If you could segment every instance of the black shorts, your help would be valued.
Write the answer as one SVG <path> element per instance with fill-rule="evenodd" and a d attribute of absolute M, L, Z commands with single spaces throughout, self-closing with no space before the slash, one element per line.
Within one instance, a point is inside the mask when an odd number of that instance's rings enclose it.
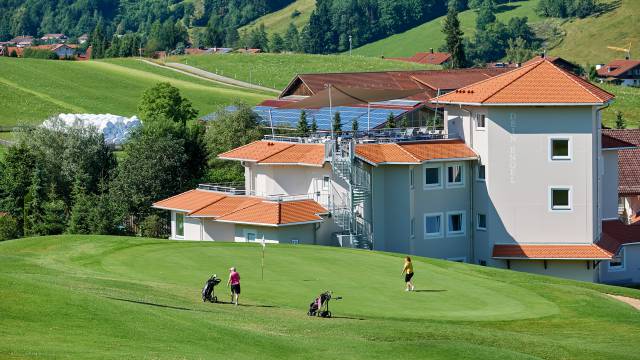
<path fill-rule="evenodd" d="M 409 273 L 405 274 L 405 282 L 407 282 L 411 281 L 412 277 L 413 277 L 414 273 Z"/>
<path fill-rule="evenodd" d="M 231 285 L 231 292 L 235 294 L 240 294 L 241 291 L 240 284 L 233 284 L 235 285 Z"/>

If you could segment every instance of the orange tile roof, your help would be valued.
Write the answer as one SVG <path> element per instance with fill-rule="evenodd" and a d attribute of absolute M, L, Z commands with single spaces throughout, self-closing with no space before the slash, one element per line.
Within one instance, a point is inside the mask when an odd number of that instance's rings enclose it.
<path fill-rule="evenodd" d="M 540 104 L 556 105 L 573 104 L 604 104 L 612 100 L 614 96 L 583 79 L 567 72 L 547 59 L 541 60 L 483 81 L 464 87 L 436 98 L 432 102 L 459 104 L 489 105 Z"/>
<path fill-rule="evenodd" d="M 384 58 L 388 60 L 393 60 L 423 64 L 441 65 L 449 60 L 452 56 L 448 53 L 442 52 L 419 52 L 410 57 L 406 57 Z"/>
<path fill-rule="evenodd" d="M 285 164 L 311 166 L 323 166 L 325 159 L 325 149 L 323 144 L 306 144 L 270 141 L 257 141 L 218 155 L 220 159 L 249 161 L 261 164 Z"/>
<path fill-rule="evenodd" d="M 413 164 L 418 164 L 427 161 L 453 159 L 464 159 L 477 158 L 476 153 L 472 150 L 461 140 L 440 140 L 438 141 L 429 141 L 409 143 L 369 144 L 360 144 L 356 145 L 356 156 L 372 164 L 376 165 L 388 163 Z"/>
<path fill-rule="evenodd" d="M 179 210 L 188 212 L 192 212 L 200 209 L 225 197 L 225 195 L 218 193 L 204 190 L 194 189 L 157 202 L 153 204 L 153 207 L 164 209 Z"/>
<path fill-rule="evenodd" d="M 318 214 L 325 213 L 328 211 L 312 200 L 300 200 L 298 201 L 274 202 L 268 201 L 264 201 L 223 216 L 217 219 L 218 221 L 257 224 L 276 226 L 288 225 L 313 222 L 319 222 L 323 220 Z"/>
<path fill-rule="evenodd" d="M 629 71 L 639 66 L 640 66 L 640 60 L 635 60 L 626 59 L 624 60 L 614 60 L 598 69 L 597 72 L 598 76 L 603 77 L 623 77 Z"/>
<path fill-rule="evenodd" d="M 164 200 L 154 203 L 153 207 L 162 209 L 182 211 L 187 212 L 187 216 L 213 218 L 217 221 L 252 224 L 257 225 L 276 226 L 293 225 L 302 223 L 317 222 L 323 221 L 319 215 L 328 211 L 315 201 L 310 199 L 290 201 L 271 201 L 256 197 L 236 195 L 229 195 L 222 193 L 196 189 L 185 192 Z"/>
<path fill-rule="evenodd" d="M 190 216 L 205 217 L 219 217 L 244 208 L 258 203 L 262 201 L 261 199 L 255 197 L 243 196 L 227 196 L 215 202 L 189 214 Z"/>
<path fill-rule="evenodd" d="M 539 244 L 513 245 L 494 245 L 492 257 L 502 259 L 529 259 L 534 260 L 557 259 L 576 260 L 583 259 L 588 260 L 611 259 L 613 254 L 594 244 L 576 245 L 578 244 L 555 245 Z"/>

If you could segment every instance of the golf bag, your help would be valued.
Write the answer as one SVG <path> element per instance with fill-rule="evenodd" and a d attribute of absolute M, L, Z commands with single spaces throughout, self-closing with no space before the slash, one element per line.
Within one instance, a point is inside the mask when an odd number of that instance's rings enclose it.
<path fill-rule="evenodd" d="M 215 273 L 212 277 L 207 280 L 202 290 L 202 298 L 203 302 L 209 301 L 214 303 L 217 302 L 217 298 L 214 294 L 214 287 L 218 285 L 221 281 L 222 280 L 216 277 Z"/>
<path fill-rule="evenodd" d="M 329 309 L 329 302 L 332 298 L 332 291 L 326 291 L 318 296 L 314 301 L 310 303 L 309 308 L 307 315 L 310 316 L 317 316 L 326 318 L 330 318 L 332 315 Z M 340 297 L 336 297 L 332 299 L 338 300 L 343 299 Z"/>

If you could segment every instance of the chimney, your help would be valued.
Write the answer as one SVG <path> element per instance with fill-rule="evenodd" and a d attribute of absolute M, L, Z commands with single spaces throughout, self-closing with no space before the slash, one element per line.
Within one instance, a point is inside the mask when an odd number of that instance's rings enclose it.
<path fill-rule="evenodd" d="M 430 53 L 433 54 L 434 53 L 434 49 L 432 48 L 430 48 Z"/>

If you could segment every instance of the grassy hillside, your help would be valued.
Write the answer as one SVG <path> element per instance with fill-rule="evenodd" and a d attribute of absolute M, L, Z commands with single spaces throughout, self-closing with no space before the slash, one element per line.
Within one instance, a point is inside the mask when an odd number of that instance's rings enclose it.
<path fill-rule="evenodd" d="M 607 49 L 607 46 L 626 48 L 631 44 L 632 56 L 638 58 L 640 46 L 640 1 L 634 0 L 603 0 L 602 3 L 619 4 L 614 10 L 603 14 L 599 16 L 573 20 L 564 24 L 563 29 L 566 34 L 563 40 L 552 52 L 557 55 L 576 61 L 582 64 L 590 64 L 605 63 L 616 58 L 624 58 L 624 53 Z"/>
<path fill-rule="evenodd" d="M 215 109 L 219 104 L 232 102 L 236 99 L 242 99 L 250 103 L 256 103 L 268 96 L 262 94 L 244 91 L 216 84 L 145 64 L 135 59 L 118 59 L 105 61 L 72 62 L 6 58 L 0 57 L 0 126 L 9 126 L 25 123 L 34 124 L 40 122 L 48 116 L 63 112 L 86 113 L 109 113 L 130 116 L 135 114 L 138 102 L 143 91 L 159 82 L 169 82 L 181 89 L 183 95 L 190 99 L 202 115 Z"/>
<path fill-rule="evenodd" d="M 240 32 L 250 31 L 254 27 L 264 23 L 267 33 L 271 34 L 276 33 L 284 34 L 292 22 L 299 30 L 308 22 L 312 11 L 315 9 L 316 0 L 297 0 L 281 10 L 263 16 L 255 20 L 250 24 L 240 28 Z M 292 14 L 297 10 L 301 14 L 292 18 Z"/>
<path fill-rule="evenodd" d="M 615 58 L 623 57 L 624 53 L 609 50 L 606 46 L 627 47 L 631 41 L 632 51 L 640 46 L 640 0 L 604 0 L 600 2 L 609 6 L 606 12 L 583 19 L 573 19 L 569 21 L 557 19 L 542 19 L 534 12 L 538 0 L 522 0 L 499 6 L 500 13 L 496 17 L 505 23 L 509 18 L 527 16 L 531 24 L 540 29 L 540 36 L 551 37 L 551 29 L 556 28 L 560 38 L 547 38 L 550 48 L 550 54 L 560 56 L 583 65 L 601 63 L 605 63 Z M 439 48 L 444 42 L 444 36 L 441 31 L 444 16 L 402 33 L 366 45 L 354 50 L 354 53 L 367 56 L 410 56 L 416 52 Z M 461 27 L 467 37 L 474 35 L 476 13 L 473 11 L 465 11 L 460 14 Z"/>
<path fill-rule="evenodd" d="M 128 358 L 179 359 L 224 358 L 242 359 L 265 358 L 304 359 L 330 358 L 369 359 L 408 358 L 453 359 L 566 359 L 609 358 L 639 359 L 640 311 L 603 295 L 603 291 L 640 297 L 640 291 L 587 284 L 423 258 L 415 258 L 417 292 L 405 293 L 399 270 L 403 262 L 399 255 L 308 246 L 267 246 L 265 280 L 260 280 L 260 249 L 258 245 L 168 241 L 96 236 L 66 236 L 16 240 L 0 243 L 0 358 L 51 358 L 116 359 Z M 230 266 L 237 266 L 242 277 L 241 305 L 201 303 L 200 287 L 212 272 L 225 277 Z M 331 289 L 344 300 L 330 302 L 334 319 L 307 318 L 306 307 L 319 292 Z M 222 284 L 215 289 L 220 299 L 228 303 L 228 289 Z"/>
<path fill-rule="evenodd" d="M 380 59 L 358 56 L 336 55 L 279 54 L 259 54 L 255 55 L 239 54 L 226 54 L 224 55 L 203 55 L 172 57 L 168 61 L 180 62 L 222 75 L 280 90 L 284 88 L 296 74 L 303 73 L 362 71 L 397 70 L 416 69 L 427 69 L 425 65 L 395 62 Z"/>
<path fill-rule="evenodd" d="M 640 103 L 640 88 L 602 84 L 597 84 L 597 85 L 617 96 L 613 104 L 602 112 L 603 122 L 606 126 L 615 127 L 616 113 L 618 111 L 622 112 L 628 128 L 638 128 L 640 125 Z"/>
<path fill-rule="evenodd" d="M 444 35 L 442 32 L 442 24 L 445 16 L 433 20 L 400 34 L 393 35 L 389 37 L 363 46 L 353 50 L 354 54 L 369 56 L 376 56 L 395 57 L 410 56 L 417 52 L 423 51 L 427 51 L 431 48 L 437 49 L 444 44 Z M 518 17 L 527 16 L 532 23 L 540 19 L 534 10 L 538 0 L 527 0 L 525 1 L 512 1 L 511 4 L 504 4 L 497 7 L 499 13 L 496 15 L 498 19 L 504 22 L 513 17 Z M 476 11 L 467 10 L 459 14 L 461 27 L 466 37 L 472 36 L 475 31 Z"/>

